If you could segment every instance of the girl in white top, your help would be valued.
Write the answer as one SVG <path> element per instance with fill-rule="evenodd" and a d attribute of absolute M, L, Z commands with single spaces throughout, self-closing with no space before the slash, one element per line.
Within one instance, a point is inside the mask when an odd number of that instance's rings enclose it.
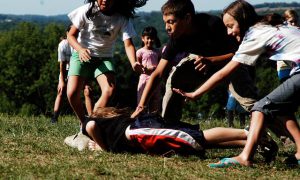
<path fill-rule="evenodd" d="M 115 90 L 115 76 L 114 67 L 112 59 L 116 40 L 119 34 L 121 34 L 122 38 L 128 58 L 134 71 L 141 73 L 143 72 L 142 66 L 136 61 L 135 48 L 132 42 L 132 38 L 136 35 L 136 33 L 130 19 L 134 17 L 135 9 L 137 7 L 143 6 L 146 1 L 132 1 L 128 2 L 128 0 L 87 0 L 88 3 L 76 9 L 70 13 L 68 15 L 73 24 L 68 34 L 68 41 L 75 50 L 72 56 L 70 64 L 69 76 L 67 93 L 71 106 L 82 123 L 85 119 L 84 112 L 81 100 L 80 93 L 85 81 L 90 78 L 96 78 L 97 81 L 101 89 L 101 96 L 93 108 L 106 107 Z"/>
<path fill-rule="evenodd" d="M 282 25 L 275 27 L 258 22 L 257 15 L 252 5 L 243 0 L 237 0 L 224 9 L 223 21 L 227 28 L 228 34 L 234 36 L 241 44 L 238 50 L 230 62 L 222 69 L 216 73 L 198 89 L 190 94 L 177 89 L 173 89 L 178 93 L 191 99 L 199 97 L 211 89 L 237 69 L 242 64 L 255 65 L 256 61 L 261 54 L 267 52 L 270 60 L 285 60 L 292 68 L 289 78 L 283 83 L 264 98 L 257 102 L 252 109 L 250 130 L 245 147 L 240 155 L 232 158 L 224 158 L 219 162 L 214 164 L 210 164 L 210 167 L 225 167 L 238 165 L 251 166 L 258 141 L 266 125 L 273 123 L 275 124 L 279 117 L 285 121 L 280 128 L 285 129 L 290 133 L 296 145 L 296 153 L 285 160 L 287 164 L 300 165 L 300 129 L 294 114 L 297 110 L 300 104 L 300 30 L 296 28 Z"/>

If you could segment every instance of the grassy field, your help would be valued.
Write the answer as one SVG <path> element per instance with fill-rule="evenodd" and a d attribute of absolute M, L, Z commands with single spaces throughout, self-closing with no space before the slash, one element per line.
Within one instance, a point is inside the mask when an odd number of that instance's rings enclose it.
<path fill-rule="evenodd" d="M 280 150 L 276 161 L 269 165 L 263 163 L 261 155 L 256 155 L 256 162 L 254 167 L 249 168 L 243 167 L 224 169 L 211 169 L 206 166 L 209 163 L 218 161 L 222 157 L 232 156 L 239 153 L 242 149 L 225 149 L 207 150 L 205 159 L 200 159 L 194 156 L 188 157 L 173 156 L 168 158 L 167 157 L 146 155 L 118 154 L 93 152 L 86 150 L 80 152 L 76 149 L 71 148 L 62 143 L 65 137 L 73 134 L 78 131 L 78 120 L 73 116 L 60 117 L 58 124 L 52 125 L 47 117 L 42 116 L 36 117 L 29 117 L 11 116 L 0 114 L 0 179 L 222 179 L 226 178 L 231 179 L 300 179 L 300 168 L 288 168 L 282 162 L 287 154 L 291 154 L 294 150 L 294 146 L 284 147 L 280 144 Z M 217 120 L 212 122 L 200 122 L 202 129 L 218 126 L 225 126 L 225 123 Z"/>

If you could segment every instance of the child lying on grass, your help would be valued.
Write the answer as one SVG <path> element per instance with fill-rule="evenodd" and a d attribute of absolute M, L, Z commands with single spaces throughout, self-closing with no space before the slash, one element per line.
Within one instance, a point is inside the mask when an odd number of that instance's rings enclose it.
<path fill-rule="evenodd" d="M 134 119 L 130 117 L 130 113 L 129 109 L 119 109 L 111 107 L 104 108 L 98 108 L 83 125 L 83 133 L 91 138 L 93 141 L 90 142 L 90 149 L 95 150 L 104 150 L 114 152 L 148 153 L 153 154 L 164 154 L 170 151 L 183 155 L 203 155 L 205 149 L 223 147 L 244 147 L 247 137 L 248 131 L 243 129 L 226 128 L 220 127 L 204 130 L 199 130 L 199 125 L 191 125 L 183 122 L 174 124 L 166 123 L 158 114 L 146 114 Z M 272 139 L 271 144 L 276 144 Z"/>

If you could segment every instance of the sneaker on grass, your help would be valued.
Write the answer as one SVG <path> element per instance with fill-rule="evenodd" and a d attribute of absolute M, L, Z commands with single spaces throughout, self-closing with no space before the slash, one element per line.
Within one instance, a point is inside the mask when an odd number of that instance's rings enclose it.
<path fill-rule="evenodd" d="M 74 135 L 66 137 L 64 141 L 64 143 L 71 147 L 76 148 L 80 151 L 81 151 L 88 147 L 88 143 L 90 139 L 90 138 L 86 136 L 80 131 L 80 132 Z"/>
<path fill-rule="evenodd" d="M 51 118 L 51 123 L 54 124 L 56 124 L 58 121 L 58 119 L 54 117 Z"/>

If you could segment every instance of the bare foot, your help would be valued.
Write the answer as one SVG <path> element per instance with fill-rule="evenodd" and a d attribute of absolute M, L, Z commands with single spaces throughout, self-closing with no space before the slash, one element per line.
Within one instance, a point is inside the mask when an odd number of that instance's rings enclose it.
<path fill-rule="evenodd" d="M 300 153 L 296 153 L 295 156 L 297 160 L 300 160 Z"/>
<path fill-rule="evenodd" d="M 239 156 L 234 157 L 232 158 L 239 162 L 240 165 L 245 166 L 252 166 L 252 162 L 251 161 L 243 160 L 243 158 Z"/>
<path fill-rule="evenodd" d="M 94 141 L 90 140 L 88 143 L 88 149 L 92 151 L 103 151 L 103 149 Z"/>

